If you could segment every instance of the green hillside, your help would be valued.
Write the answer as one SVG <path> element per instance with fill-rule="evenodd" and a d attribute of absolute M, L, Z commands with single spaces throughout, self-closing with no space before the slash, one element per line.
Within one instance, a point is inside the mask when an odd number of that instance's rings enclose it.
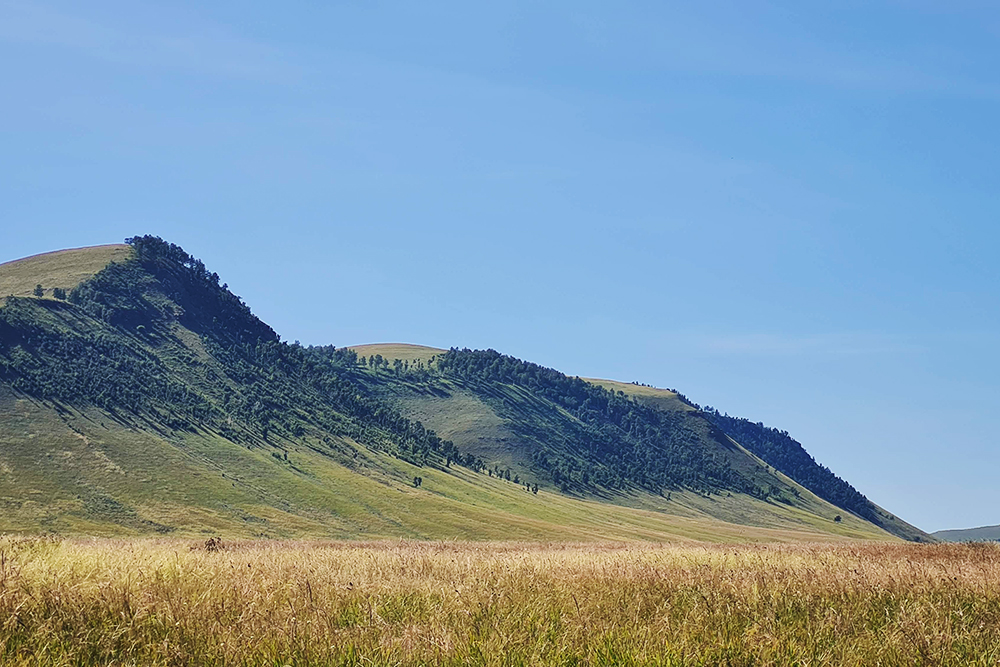
<path fill-rule="evenodd" d="M 707 419 L 768 465 L 787 475 L 825 500 L 865 519 L 904 539 L 920 541 L 927 538 L 926 533 L 901 520 L 868 499 L 847 482 L 813 459 L 801 444 L 782 431 L 745 419 L 731 417 L 709 407 L 703 411 Z M 634 384 L 629 384 L 605 380 L 588 380 L 605 387 L 617 389 L 648 405 L 667 410 L 699 411 L 699 407 L 675 391 Z"/>
<path fill-rule="evenodd" d="M 471 353 L 393 344 L 354 347 L 357 352 L 384 359 L 395 368 L 395 359 L 421 358 L 437 360 L 436 368 L 446 367 L 439 380 L 438 391 L 428 393 L 426 382 L 410 383 L 407 372 L 385 372 L 371 385 L 391 400 L 407 415 L 425 423 L 456 442 L 464 450 L 473 452 L 498 471 L 511 468 L 525 478 L 552 484 L 552 471 L 541 469 L 530 455 L 546 449 L 560 430 L 553 409 L 547 418 L 529 407 L 530 400 L 516 396 L 523 389 L 504 383 L 472 382 L 447 370 L 447 361 L 451 355 L 467 356 Z M 677 391 L 602 379 L 585 379 L 587 383 L 624 395 L 639 403 L 673 415 L 675 432 L 687 431 L 691 442 L 707 443 L 712 456 L 751 484 L 740 491 L 784 503 L 807 504 L 813 495 L 907 540 L 928 540 L 929 536 L 868 500 L 825 467 L 815 462 L 796 441 L 785 433 L 743 420 L 734 420 L 747 427 L 731 431 L 747 438 L 737 438 L 721 430 L 722 415 L 710 409 L 703 411 Z M 571 489 L 623 503 L 631 502 L 615 490 L 572 483 L 558 487 L 565 492 Z M 719 487 L 730 493 L 732 482 L 700 487 L 711 495 Z M 579 433 L 569 433 L 576 443 L 586 438 Z M 576 467 L 581 470 L 587 466 L 577 459 Z M 727 515 L 727 519 L 740 521 L 746 519 Z M 821 505 L 809 509 L 822 513 Z M 702 463 L 694 467 L 703 470 L 708 466 Z M 532 428 L 542 437 L 533 438 Z M 804 496 L 802 486 L 811 492 Z M 663 487 L 648 490 L 663 492 Z"/>
<path fill-rule="evenodd" d="M 758 540 L 889 538 L 884 529 L 824 501 L 732 441 L 697 410 L 650 408 L 620 393 L 493 353 L 396 346 L 306 348 L 286 344 L 200 262 L 177 247 L 149 236 L 121 245 L 59 252 L 0 265 L 0 281 L 13 294 L 0 309 L 0 508 L 0 531 L 111 535 L 157 533 L 289 537 L 293 536 L 567 540 L 641 539 Z M 38 283 L 68 290 L 66 299 L 32 296 Z"/>

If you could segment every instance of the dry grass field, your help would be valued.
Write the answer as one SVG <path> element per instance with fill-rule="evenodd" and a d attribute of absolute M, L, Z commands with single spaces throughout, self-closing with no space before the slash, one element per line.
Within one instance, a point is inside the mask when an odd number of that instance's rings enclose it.
<path fill-rule="evenodd" d="M 357 543 L 240 542 L 213 551 L 199 541 L 77 541 L 0 537 L 0 663 L 7 665 L 629 665 L 995 665 L 1000 659 L 1000 547 L 978 545 L 916 545 L 859 543 L 831 546 L 739 546 L 557 545 L 402 542 Z"/>

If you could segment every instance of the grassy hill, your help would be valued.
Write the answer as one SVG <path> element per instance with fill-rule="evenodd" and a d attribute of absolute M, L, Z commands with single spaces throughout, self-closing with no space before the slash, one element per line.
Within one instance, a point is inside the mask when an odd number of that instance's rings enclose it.
<path fill-rule="evenodd" d="M 53 288 L 61 288 L 68 291 L 95 275 L 112 262 L 123 262 L 130 256 L 132 250 L 130 246 L 123 244 L 114 244 L 51 252 L 0 264 L 0 300 L 10 296 L 31 296 L 36 286 L 40 284 L 46 296 L 51 296 Z"/>
<path fill-rule="evenodd" d="M 923 540 L 927 537 L 924 532 L 905 522 L 871 501 L 827 468 L 814 460 L 802 446 L 785 432 L 743 419 L 731 417 L 711 408 L 705 408 L 707 419 L 768 465 L 785 474 L 832 504 L 855 514 L 907 540 Z M 605 380 L 589 380 L 602 386 L 618 389 L 644 403 L 665 410 L 696 411 L 700 408 L 675 391 L 634 384 L 629 384 Z"/>
<path fill-rule="evenodd" d="M 714 411 L 703 412 L 678 392 L 639 384 L 589 378 L 585 381 L 613 392 L 620 392 L 640 403 L 664 412 L 680 415 L 684 423 L 693 424 L 697 441 L 713 443 L 712 455 L 724 458 L 726 465 L 770 493 L 768 497 L 809 507 L 810 511 L 822 514 L 827 511 L 824 501 L 866 520 L 895 535 L 912 540 L 928 540 L 926 534 L 873 503 L 812 459 L 799 444 L 782 432 L 753 423 L 753 439 L 745 429 L 739 432 L 749 438 L 744 442 L 714 428 L 722 417 Z M 549 482 L 544 471 L 539 471 L 527 453 L 538 449 L 538 439 L 525 434 L 524 424 L 531 421 L 528 415 L 534 412 L 535 429 L 543 432 L 542 440 L 558 429 L 550 422 L 539 427 L 538 411 L 526 409 L 531 401 L 517 395 L 517 388 L 501 383 L 484 389 L 452 376 L 440 384 L 437 391 L 427 392 L 425 383 L 406 382 L 406 374 L 386 374 L 373 384 L 381 395 L 393 401 L 406 415 L 423 422 L 483 459 L 491 469 L 504 470 L 511 468 L 527 479 L 543 478 L 542 484 Z M 401 344 L 354 347 L 368 356 L 380 356 L 391 363 L 398 359 L 446 359 L 449 351 Z M 633 498 L 614 493 L 600 495 L 614 502 L 629 504 Z M 728 520 L 748 521 L 750 517 L 716 512 Z M 518 405 L 519 411 L 502 415 L 505 406 Z M 821 499 L 819 505 L 812 504 L 812 498 Z M 811 492 L 803 496 L 803 486 Z"/>
<path fill-rule="evenodd" d="M 718 541 L 890 538 L 883 528 L 830 504 L 728 438 L 699 412 L 669 398 L 673 412 L 645 407 L 621 394 L 499 355 L 403 346 L 365 346 L 353 349 L 309 348 L 285 344 L 210 272 L 181 248 L 144 236 L 128 245 L 65 251 L 0 265 L 0 280 L 13 294 L 0 309 L 0 520 L 0 531 L 82 534 L 220 534 L 238 536 L 370 538 L 387 536 L 468 539 Z M 38 283 L 70 290 L 66 300 L 30 296 Z"/>

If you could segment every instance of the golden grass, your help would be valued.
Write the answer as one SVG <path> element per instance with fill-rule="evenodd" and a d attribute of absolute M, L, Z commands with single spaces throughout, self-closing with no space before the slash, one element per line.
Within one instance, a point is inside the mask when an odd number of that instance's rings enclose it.
<path fill-rule="evenodd" d="M 123 244 L 105 245 L 50 252 L 0 264 L 0 299 L 4 299 L 8 296 L 30 296 L 38 283 L 42 285 L 46 296 L 51 296 L 52 288 L 59 287 L 68 291 L 100 271 L 113 261 L 123 262 L 131 253 L 131 247 Z"/>
<path fill-rule="evenodd" d="M 412 362 L 419 361 L 427 362 L 431 358 L 446 352 L 448 350 L 419 345 L 400 343 L 378 343 L 353 346 L 349 348 L 356 351 L 359 357 L 367 357 L 379 354 L 390 362 L 396 359 Z"/>
<path fill-rule="evenodd" d="M 627 395 L 636 398 L 647 405 L 668 411 L 694 411 L 692 407 L 681 400 L 676 392 L 666 389 L 650 387 L 612 380 L 588 378 L 581 378 L 588 382 L 612 391 L 622 391 Z"/>
<path fill-rule="evenodd" d="M 429 542 L 353 543 L 239 542 L 215 552 L 185 541 L 57 541 L 8 537 L 0 540 L 0 663 L 11 665 L 399 665 L 424 664 L 545 665 L 994 665 L 1000 657 L 1000 547 L 979 545 L 695 546 L 478 544 Z"/>

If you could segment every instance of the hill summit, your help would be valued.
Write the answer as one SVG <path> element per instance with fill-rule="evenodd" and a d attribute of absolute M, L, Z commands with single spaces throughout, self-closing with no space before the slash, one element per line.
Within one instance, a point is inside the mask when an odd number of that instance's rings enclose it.
<path fill-rule="evenodd" d="M 587 381 L 492 351 L 448 350 L 399 345 L 305 347 L 286 343 L 200 261 L 155 236 L 128 238 L 127 244 L 57 252 L 0 265 L 0 291 L 9 293 L 0 309 L 0 506 L 0 530 L 102 534 L 197 533 L 279 537 L 300 536 L 576 540 L 704 540 L 890 538 L 924 540 L 930 537 L 878 507 L 812 459 L 788 434 L 699 407 L 678 393 L 603 380 Z"/>

